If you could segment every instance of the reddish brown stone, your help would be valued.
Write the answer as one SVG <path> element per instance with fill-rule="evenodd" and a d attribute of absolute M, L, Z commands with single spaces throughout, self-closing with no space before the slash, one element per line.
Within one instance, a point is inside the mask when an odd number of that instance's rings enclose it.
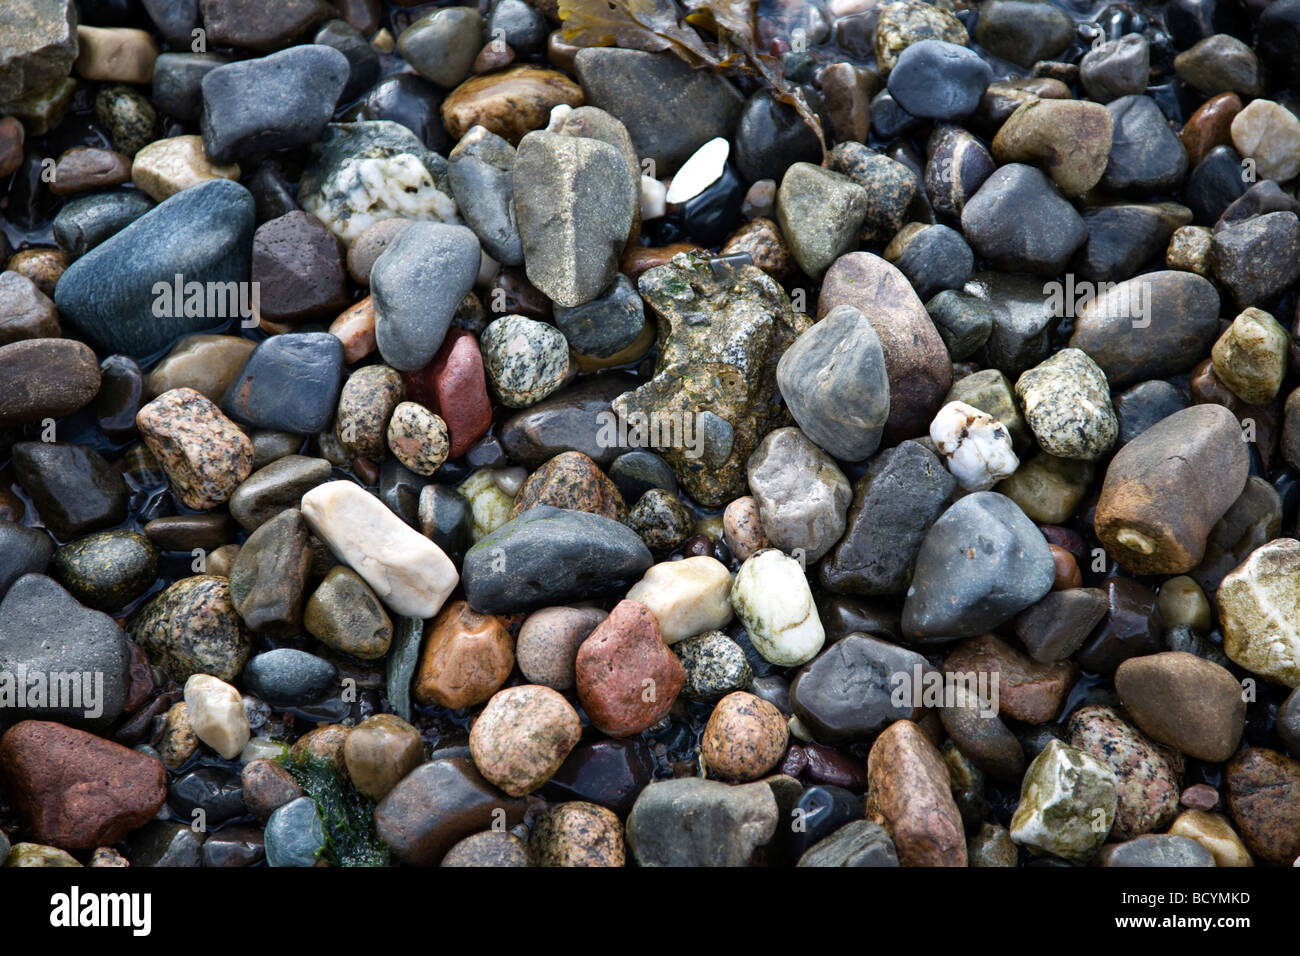
<path fill-rule="evenodd" d="M 288 771 L 272 760 L 258 759 L 245 764 L 241 773 L 241 785 L 245 806 L 260 822 L 265 823 L 275 810 L 302 795 L 301 790 Z"/>
<path fill-rule="evenodd" d="M 10 800 L 30 830 L 34 841 L 68 850 L 86 850 L 113 843 L 152 820 L 162 806 L 166 793 L 166 773 L 160 761 L 89 733 L 52 722 L 26 720 L 9 729 L 0 740 L 0 775 Z"/>
<path fill-rule="evenodd" d="M 507 44 L 490 41 L 479 52 L 472 64 L 472 72 L 476 74 L 484 74 L 507 66 L 514 62 L 515 56 L 514 50 Z"/>
<path fill-rule="evenodd" d="M 251 279 L 260 285 L 260 315 L 265 322 L 293 324 L 336 314 L 349 305 L 350 297 L 343 245 L 316 216 L 300 210 L 295 210 L 260 225 L 252 238 Z"/>
<path fill-rule="evenodd" d="M 1240 752 L 1227 765 L 1225 777 L 1228 790 L 1228 805 L 1237 829 L 1251 853 L 1262 862 L 1277 866 L 1291 866 L 1300 854 L 1300 763 L 1272 750 L 1264 748 L 1250 748 Z"/>
<path fill-rule="evenodd" d="M 128 640 L 127 644 L 130 655 L 130 664 L 129 668 L 130 680 L 127 696 L 123 709 L 125 713 L 132 713 L 144 705 L 155 689 L 151 664 L 144 650 L 134 642 Z"/>
<path fill-rule="evenodd" d="M 628 515 L 627 506 L 616 486 L 591 458 L 579 452 L 571 451 L 555 456 L 530 475 L 515 498 L 513 515 L 517 516 L 530 508 L 543 505 L 598 514 L 616 521 L 625 521 Z"/>
<path fill-rule="evenodd" d="M 104 189 L 128 182 L 131 177 L 132 161 L 121 153 L 105 149 L 82 147 L 73 147 L 60 155 L 49 188 L 54 195 L 65 196 L 84 191 Z"/>
<path fill-rule="evenodd" d="M 328 331 L 343 342 L 345 359 L 350 366 L 373 352 L 376 347 L 374 310 L 371 297 L 367 296 L 338 315 L 330 325 Z"/>
<path fill-rule="evenodd" d="M 1210 98 L 1201 105 L 1185 123 L 1180 135 L 1181 141 L 1188 154 L 1189 168 L 1195 168 L 1211 150 L 1219 146 L 1231 144 L 1230 128 L 1233 119 L 1244 107 L 1237 93 L 1227 92 Z"/>
<path fill-rule="evenodd" d="M 770 219 L 760 217 L 751 220 L 735 232 L 721 249 L 721 256 L 743 253 L 750 254 L 755 265 L 779 281 L 783 281 L 796 273 L 798 267 L 777 225 Z"/>
<path fill-rule="evenodd" d="M 8 261 L 7 268 L 31 279 L 46 296 L 52 298 L 57 282 L 70 263 L 68 255 L 58 248 L 32 248 L 15 253 Z"/>
<path fill-rule="evenodd" d="M 679 660 L 664 643 L 656 618 L 647 606 L 639 602 L 624 600 L 618 603 L 605 621 L 596 627 L 579 649 L 575 666 L 578 696 L 592 724 L 609 736 L 622 737 L 639 733 L 661 720 L 671 708 L 685 680 L 685 671 Z"/>
<path fill-rule="evenodd" d="M 892 837 L 900 864 L 905 866 L 963 867 L 967 865 L 966 843 L 960 815 L 951 793 L 949 773 L 941 755 L 921 729 L 912 721 L 901 720 L 892 724 L 878 736 L 868 756 L 868 791 L 866 803 L 866 817 L 885 827 Z"/>
<path fill-rule="evenodd" d="M 1183 790 L 1180 796 L 1180 802 L 1184 807 L 1205 812 L 1209 812 L 1215 809 L 1219 801 L 1219 792 L 1208 784 L 1201 783 L 1190 786 Z"/>
<path fill-rule="evenodd" d="M 969 673 L 997 675 L 1000 715 L 1033 724 L 1040 724 L 1054 719 L 1058 714 L 1067 694 L 1079 677 L 1079 668 L 1072 662 L 1040 663 L 993 635 L 987 634 L 961 642 L 943 661 L 944 673 Z"/>
<path fill-rule="evenodd" d="M 708 256 L 708 251 L 692 243 L 680 242 L 660 247 L 651 247 L 632 244 L 624 250 L 619 269 L 634 282 L 647 270 L 668 263 L 677 253 L 695 253 Z"/>
<path fill-rule="evenodd" d="M 1074 556 L 1067 550 L 1055 544 L 1049 544 L 1053 559 L 1055 574 L 1052 590 L 1064 590 L 1082 587 L 1082 575 Z"/>
<path fill-rule="evenodd" d="M 430 366 L 434 404 L 426 406 L 438 413 L 446 423 L 449 434 L 449 458 L 458 458 L 479 438 L 488 431 L 492 420 L 492 405 L 487 391 L 484 367 L 477 340 L 471 332 L 463 329 L 451 329 Z"/>
<path fill-rule="evenodd" d="M 449 602 L 427 626 L 424 644 L 414 682 L 414 697 L 422 704 L 459 709 L 486 701 L 502 686 L 514 667 L 513 641 L 507 629 L 496 616 L 475 612 L 464 600 Z"/>

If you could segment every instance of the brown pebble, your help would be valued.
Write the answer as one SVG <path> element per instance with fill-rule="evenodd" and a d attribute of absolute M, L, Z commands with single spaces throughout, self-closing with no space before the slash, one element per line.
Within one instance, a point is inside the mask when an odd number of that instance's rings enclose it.
<path fill-rule="evenodd" d="M 1069 551 L 1055 544 L 1049 544 L 1054 564 L 1055 574 L 1052 590 L 1056 591 L 1082 587 L 1082 574 L 1074 557 Z"/>
<path fill-rule="evenodd" d="M 725 780 L 743 782 L 757 779 L 772 769 L 781 759 L 789 740 L 788 722 L 774 705 L 749 693 L 738 690 L 721 699 L 714 708 L 701 739 L 701 751 L 706 765 L 713 774 Z"/>
<path fill-rule="evenodd" d="M 1219 804 L 1219 794 L 1217 790 L 1207 784 L 1201 783 L 1190 786 L 1183 790 L 1180 796 L 1180 803 L 1187 808 L 1207 812 L 1211 811 Z"/>

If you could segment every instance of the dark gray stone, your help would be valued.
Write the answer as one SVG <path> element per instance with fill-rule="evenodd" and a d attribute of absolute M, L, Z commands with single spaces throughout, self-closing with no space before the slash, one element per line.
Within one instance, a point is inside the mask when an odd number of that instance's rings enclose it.
<path fill-rule="evenodd" d="M 695 777 L 653 782 L 640 792 L 625 825 L 628 848 L 638 864 L 644 867 L 695 867 L 748 866 L 755 850 L 772 840 L 780 820 L 776 801 L 768 784 L 760 782 L 735 786 Z"/>
<path fill-rule="evenodd" d="M 49 535 L 40 529 L 27 527 L 8 520 L 0 520 L 0 600 L 4 597 L 11 585 L 23 575 L 31 573 L 43 574 L 48 567 L 56 548 Z"/>
<path fill-rule="evenodd" d="M 1051 592 L 1036 604 L 1022 612 L 1016 619 L 1015 631 L 1031 657 L 1040 662 L 1049 663 L 1064 660 L 1072 655 L 1107 614 L 1108 602 L 1105 591 L 1094 588 L 1071 588 L 1064 590 Z"/>
<path fill-rule="evenodd" d="M 78 259 L 140 218 L 154 206 L 153 200 L 144 193 L 131 189 L 122 189 L 74 197 L 65 203 L 53 219 L 52 229 L 55 242 L 73 260 Z"/>
<path fill-rule="evenodd" d="M 1300 277 L 1300 218 L 1293 212 L 1274 212 L 1241 222 L 1223 226 L 1215 232 L 1213 240 L 1213 257 L 1215 274 L 1221 283 L 1229 288 L 1238 306 L 1242 308 L 1269 303 Z"/>
<path fill-rule="evenodd" d="M 1187 173 L 1188 161 L 1186 150 L 1154 100 L 1144 95 L 1129 95 L 1115 100 L 1107 105 L 1114 121 L 1112 146 L 1100 186 L 1107 191 L 1132 195 L 1144 195 L 1172 191 Z"/>
<path fill-rule="evenodd" d="M 974 51 L 964 46 L 936 39 L 925 39 L 910 45 L 903 50 L 888 77 L 888 90 L 894 98 L 908 113 L 921 118 L 944 120 L 960 119 L 974 112 L 993 75 L 992 68 Z"/>
<path fill-rule="evenodd" d="M 1070 257 L 1088 237 L 1085 224 L 1072 205 L 1060 195 L 1047 177 L 1036 168 L 1014 163 L 1002 166 L 990 176 L 965 206 L 961 218 L 963 233 L 975 251 L 1005 271 L 1055 275 L 1063 271 Z"/>
<path fill-rule="evenodd" d="M 101 455 L 88 446 L 49 442 L 20 442 L 13 447 L 12 464 L 18 482 L 34 503 L 45 526 L 58 540 L 65 541 L 121 523 L 127 516 L 128 492 L 124 479 Z"/>
<path fill-rule="evenodd" d="M 631 345 L 644 332 L 645 322 L 644 305 L 632 281 L 619 272 L 610 288 L 595 299 L 573 308 L 556 307 L 554 311 L 555 324 L 565 336 L 572 348 L 580 354 L 601 358 L 612 356 Z"/>
<path fill-rule="evenodd" d="M 801 668 L 790 686 L 790 698 L 794 712 L 812 732 L 817 742 L 833 745 L 866 742 L 894 721 L 916 719 L 921 701 L 910 701 L 915 673 L 923 673 L 931 667 L 921 654 L 866 634 L 850 634 L 833 644 L 812 661 Z M 909 690 L 907 706 L 896 706 L 893 699 L 900 682 Z"/>
<path fill-rule="evenodd" d="M 473 128 L 463 136 L 448 156 L 448 178 L 461 214 L 479 239 L 488 255 L 502 265 L 517 266 L 524 263 L 523 249 L 516 221 L 513 199 L 513 172 L 516 150 L 507 140 L 481 126 Z"/>
<path fill-rule="evenodd" d="M 152 102 L 160 113 L 187 123 L 197 123 L 202 112 L 202 83 L 205 76 L 213 70 L 232 62 L 228 56 L 210 53 L 168 53 L 161 53 L 155 62 L 152 86 Z M 153 0 L 160 3 L 166 0 Z"/>
<path fill-rule="evenodd" d="M 809 848 L 799 859 L 797 867 L 895 867 L 899 865 L 894 845 L 887 832 L 879 824 L 865 820 L 855 820 L 841 827 Z"/>
<path fill-rule="evenodd" d="M 274 706 L 291 706 L 315 702 L 338 688 L 338 669 L 328 661 L 307 652 L 289 648 L 279 648 L 252 657 L 245 666 L 240 679 L 244 689 Z"/>

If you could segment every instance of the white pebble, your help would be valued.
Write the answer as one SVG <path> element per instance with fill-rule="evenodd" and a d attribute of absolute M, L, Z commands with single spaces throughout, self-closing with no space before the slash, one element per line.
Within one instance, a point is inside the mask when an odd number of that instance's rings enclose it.
<path fill-rule="evenodd" d="M 667 190 L 663 182 L 643 174 L 640 178 L 640 204 L 642 220 L 646 221 L 663 217 L 666 212 L 666 196 Z"/>
<path fill-rule="evenodd" d="M 780 666 L 798 666 L 812 659 L 824 645 L 825 636 L 803 568 L 799 562 L 775 549 L 758 552 L 743 563 L 732 586 L 731 601 L 735 612 L 745 626 L 754 646 L 765 659 Z"/>
<path fill-rule="evenodd" d="M 987 490 L 1016 471 L 1019 461 L 1012 448 L 1012 441 L 1005 426 L 988 414 L 965 403 L 956 401 L 944 405 L 931 423 L 929 434 L 936 447 L 945 458 L 949 469 L 962 489 L 969 491 Z"/>
<path fill-rule="evenodd" d="M 721 137 L 716 137 L 703 145 L 687 160 L 672 179 L 666 195 L 667 204 L 677 204 L 685 202 L 697 196 L 720 179 L 723 174 L 730 149 L 729 141 Z"/>
<path fill-rule="evenodd" d="M 573 109 L 569 104 L 561 103 L 552 108 L 550 113 L 548 125 L 545 131 L 552 132 L 558 132 Z"/>
<path fill-rule="evenodd" d="M 187 680 L 184 691 L 187 716 L 195 735 L 224 758 L 231 759 L 240 754 L 249 742 L 251 731 L 243 709 L 242 698 L 237 689 L 212 675 L 194 674 Z"/>
<path fill-rule="evenodd" d="M 670 645 L 690 637 L 724 627 L 733 618 L 730 597 L 732 582 L 730 573 L 722 563 L 710 556 L 696 556 L 654 564 L 627 594 L 628 599 L 644 603 L 656 617 L 665 644 Z"/>

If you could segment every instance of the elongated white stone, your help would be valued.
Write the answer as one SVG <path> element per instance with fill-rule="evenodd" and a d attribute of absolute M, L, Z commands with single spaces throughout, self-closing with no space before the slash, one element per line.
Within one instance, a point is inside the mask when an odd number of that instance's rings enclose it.
<path fill-rule="evenodd" d="M 722 176 L 731 145 L 726 138 L 717 137 L 704 144 L 690 157 L 673 178 L 667 192 L 666 201 L 671 204 L 685 202 L 700 194 Z"/>
<path fill-rule="evenodd" d="M 812 659 L 824 645 L 825 635 L 803 568 L 799 562 L 775 549 L 768 549 L 754 555 L 744 562 L 736 576 L 731 593 L 731 602 L 736 613 L 747 629 L 753 645 L 765 659 L 780 666 L 798 666 Z"/>
<path fill-rule="evenodd" d="M 399 615 L 432 618 L 438 613 L 459 580 L 455 566 L 438 546 L 406 524 L 373 495 L 352 482 L 341 480 L 320 485 L 305 494 L 301 501 L 301 511 L 312 532 L 328 545 L 338 559 L 358 573 L 392 611 Z"/>
<path fill-rule="evenodd" d="M 732 582 L 730 573 L 722 563 L 710 556 L 696 556 L 677 561 L 662 562 L 651 567 L 627 595 L 628 599 L 644 603 L 657 618 L 664 643 L 670 645 L 687 638 L 724 627 L 732 618 L 730 598 Z"/>

